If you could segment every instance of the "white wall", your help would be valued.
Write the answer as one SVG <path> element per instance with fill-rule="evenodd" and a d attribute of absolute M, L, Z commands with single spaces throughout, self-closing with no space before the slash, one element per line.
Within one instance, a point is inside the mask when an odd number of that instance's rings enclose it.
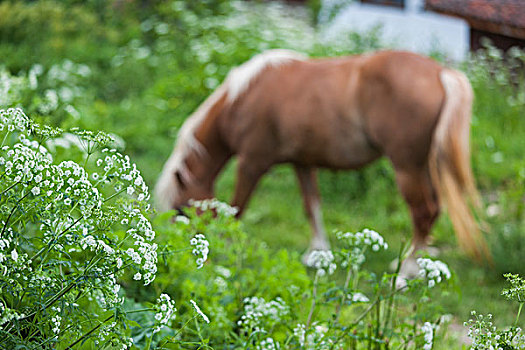
<path fill-rule="evenodd" d="M 423 0 L 405 0 L 405 9 L 377 5 L 363 4 L 356 0 L 338 13 L 331 23 L 327 25 L 323 35 L 326 41 L 336 40 L 340 34 L 350 31 L 365 32 L 379 25 L 382 27 L 381 38 L 384 43 L 394 48 L 405 49 L 425 54 L 437 50 L 444 53 L 453 60 L 459 61 L 465 59 L 469 49 L 469 27 L 465 20 L 423 11 Z"/>

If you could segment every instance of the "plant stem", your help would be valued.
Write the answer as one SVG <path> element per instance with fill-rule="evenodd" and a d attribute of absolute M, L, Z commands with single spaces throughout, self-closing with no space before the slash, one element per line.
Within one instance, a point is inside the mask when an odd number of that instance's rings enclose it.
<path fill-rule="evenodd" d="M 519 306 L 519 307 L 516 319 L 514 324 L 515 328 L 518 324 L 519 319 L 521 312 L 523 306 L 525 302 L 521 302 Z"/>
<path fill-rule="evenodd" d="M 346 299 L 348 286 L 350 281 L 352 268 L 350 264 L 349 264 L 347 273 L 346 278 L 343 289 L 343 293 L 340 304 L 337 307 L 336 312 L 335 323 L 337 323 L 338 322 L 341 310 L 345 303 Z"/>
<path fill-rule="evenodd" d="M 8 131 L 4 137 L 0 146 L 1 147 L 5 146 L 4 145 L 4 141 L 5 142 L 8 136 L 11 132 Z"/>
<path fill-rule="evenodd" d="M 314 283 L 312 297 L 312 303 L 307 320 L 306 327 L 308 329 L 310 325 L 313 314 L 316 304 L 317 287 L 318 281 L 318 276 L 317 272 L 314 281 Z"/>
<path fill-rule="evenodd" d="M 195 316 L 191 318 L 187 321 L 186 322 L 178 331 L 176 334 L 171 337 L 172 338 L 174 339 L 175 338 L 181 333 L 188 324 L 190 322 L 197 317 L 196 314 Z"/>
<path fill-rule="evenodd" d="M 21 183 L 21 181 L 20 181 L 13 183 L 13 184 L 4 190 L 0 193 L 0 197 L 2 195 L 17 185 Z"/>
<path fill-rule="evenodd" d="M 380 338 L 381 320 L 381 299 L 380 299 L 376 307 L 376 326 L 375 335 L 376 339 L 378 339 Z"/>
<path fill-rule="evenodd" d="M 349 326 L 347 327 L 343 333 L 339 335 L 339 336 L 332 344 L 330 349 L 334 349 L 334 348 L 340 340 L 344 338 L 353 328 L 357 326 L 362 319 L 367 316 L 367 315 L 380 300 L 379 296 L 373 303 L 371 303 L 367 309 Z M 398 292 L 406 288 L 407 288 L 406 284 L 405 286 L 395 290 L 385 297 L 384 298 L 385 300 L 391 298 Z"/>
<path fill-rule="evenodd" d="M 115 316 L 113 314 L 109 316 L 103 321 L 98 325 L 93 328 L 81 337 L 76 340 L 76 341 L 69 345 L 66 349 L 72 349 L 73 345 L 74 346 L 83 340 L 88 337 L 105 323 Z"/>
<path fill-rule="evenodd" d="M 5 222 L 4 226 L 0 235 L 2 238 L 8 225 L 9 221 L 11 217 L 22 200 L 26 198 L 31 192 L 29 189 L 25 195 L 20 198 L 12 209 L 10 213 Z"/>
<path fill-rule="evenodd" d="M 69 231 L 69 229 L 76 225 L 83 217 L 84 216 L 81 216 L 77 219 L 69 226 L 56 236 L 54 240 L 55 241 L 59 238 L 65 233 Z M 34 261 L 45 251 L 48 249 L 50 249 L 56 244 L 54 243 L 51 245 L 49 245 L 45 247 L 43 247 L 33 256 L 31 260 Z"/>
<path fill-rule="evenodd" d="M 399 273 L 403 260 L 404 251 L 406 246 L 406 244 L 402 243 L 399 250 L 398 257 L 398 261 L 394 275 L 392 279 L 391 287 L 391 291 L 395 290 Z M 394 298 L 391 298 L 387 303 L 385 320 L 384 325 L 384 331 L 388 328 L 392 314 L 392 313 L 394 306 L 394 302 L 395 302 Z"/>
<path fill-rule="evenodd" d="M 127 189 L 125 188 L 121 189 L 120 191 L 116 192 L 112 195 L 103 201 L 105 202 L 103 203 L 107 202 L 113 198 L 124 192 Z"/>

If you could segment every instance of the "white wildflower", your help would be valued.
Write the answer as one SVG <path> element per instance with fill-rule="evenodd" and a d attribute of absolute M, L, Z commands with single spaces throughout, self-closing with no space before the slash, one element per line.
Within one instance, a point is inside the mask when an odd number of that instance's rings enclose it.
<path fill-rule="evenodd" d="M 192 253 L 198 257 L 196 261 L 198 269 L 202 268 L 207 259 L 209 251 L 209 243 L 206 238 L 203 234 L 198 234 L 190 240 L 190 245 L 194 247 Z"/>
<path fill-rule="evenodd" d="M 210 323 L 210 321 L 208 317 L 204 314 L 200 308 L 195 302 L 196 301 L 190 300 L 190 302 L 193 306 L 195 310 L 203 319 L 206 323 Z"/>
<path fill-rule="evenodd" d="M 365 295 L 363 293 L 357 292 L 355 293 L 349 294 L 348 297 L 352 302 L 357 303 L 364 303 L 369 302 L 369 298 Z"/>
<path fill-rule="evenodd" d="M 18 254 L 16 250 L 14 248 L 11 253 L 11 257 L 13 261 L 17 262 L 18 258 Z"/>
<path fill-rule="evenodd" d="M 238 325 L 242 327 L 246 330 L 263 330 L 265 325 L 270 326 L 273 324 L 277 324 L 282 321 L 283 317 L 289 314 L 289 309 L 285 302 L 279 297 L 266 303 L 264 298 L 252 297 L 250 298 L 245 298 L 244 301 L 245 305 L 244 310 L 244 314 L 238 322 Z"/>
<path fill-rule="evenodd" d="M 315 268 L 318 276 L 324 276 L 327 272 L 329 275 L 333 274 L 337 266 L 334 262 L 334 256 L 332 252 L 328 250 L 315 250 L 311 251 L 307 259 L 306 264 L 307 266 Z"/>
<path fill-rule="evenodd" d="M 348 243 L 352 246 L 366 246 L 370 247 L 374 251 L 378 251 L 381 249 L 388 250 L 388 245 L 382 236 L 376 231 L 364 228 L 361 232 L 354 233 L 348 232 L 337 232 L 336 235 L 337 238 Z"/>
<path fill-rule="evenodd" d="M 419 275 L 422 278 L 426 278 L 428 281 L 428 287 L 431 288 L 445 279 L 448 280 L 451 276 L 450 270 L 446 264 L 438 260 L 433 260 L 425 258 L 418 258 L 417 262 L 420 268 Z"/>
<path fill-rule="evenodd" d="M 272 338 L 268 337 L 260 342 L 256 347 L 256 350 L 276 350 L 280 349 L 280 344 Z"/>
<path fill-rule="evenodd" d="M 172 300 L 169 295 L 163 293 L 157 300 L 157 304 L 154 306 L 157 312 L 155 315 L 156 325 L 152 333 L 157 333 L 160 329 L 168 324 L 168 323 L 176 318 L 175 312 L 177 311 Z"/>
<path fill-rule="evenodd" d="M 191 222 L 190 221 L 188 217 L 181 215 L 179 215 L 175 217 L 175 222 L 179 222 L 187 225 Z"/>
<path fill-rule="evenodd" d="M 421 330 L 423 333 L 425 342 L 423 348 L 425 350 L 431 350 L 433 346 L 434 328 L 434 327 L 431 323 L 427 322 L 426 321 L 422 327 L 421 326 Z"/>

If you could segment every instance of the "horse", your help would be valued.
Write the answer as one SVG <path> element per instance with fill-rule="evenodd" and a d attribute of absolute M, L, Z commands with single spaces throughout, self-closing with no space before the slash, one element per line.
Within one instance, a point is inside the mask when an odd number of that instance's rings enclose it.
<path fill-rule="evenodd" d="M 309 251 L 330 249 L 323 225 L 316 174 L 318 168 L 341 170 L 358 169 L 383 156 L 387 157 L 393 166 L 398 187 L 410 210 L 413 229 L 412 252 L 427 248 L 429 232 L 440 212 L 441 204 L 445 203 L 460 245 L 467 253 L 479 257 L 484 249 L 483 240 L 472 210 L 480 202 L 470 166 L 469 135 L 473 91 L 464 73 L 442 66 L 428 57 L 404 51 L 386 51 L 345 57 L 311 58 L 297 52 L 279 49 L 263 52 L 230 71 L 223 83 L 212 93 L 182 125 L 172 153 L 163 168 L 155 189 L 159 210 L 180 209 L 191 199 L 198 200 L 214 197 L 214 182 L 223 167 L 235 155 L 238 159 L 235 188 L 231 205 L 238 208 L 237 216 L 241 216 L 258 181 L 274 164 L 289 163 L 293 165 L 301 189 L 305 210 L 313 232 Z"/>

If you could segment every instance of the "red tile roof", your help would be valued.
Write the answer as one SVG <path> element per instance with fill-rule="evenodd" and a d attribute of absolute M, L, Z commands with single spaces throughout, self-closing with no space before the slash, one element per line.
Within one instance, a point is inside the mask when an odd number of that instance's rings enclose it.
<path fill-rule="evenodd" d="M 525 0 L 426 0 L 426 8 L 430 10 L 463 18 L 474 28 L 509 36 L 525 38 Z"/>

